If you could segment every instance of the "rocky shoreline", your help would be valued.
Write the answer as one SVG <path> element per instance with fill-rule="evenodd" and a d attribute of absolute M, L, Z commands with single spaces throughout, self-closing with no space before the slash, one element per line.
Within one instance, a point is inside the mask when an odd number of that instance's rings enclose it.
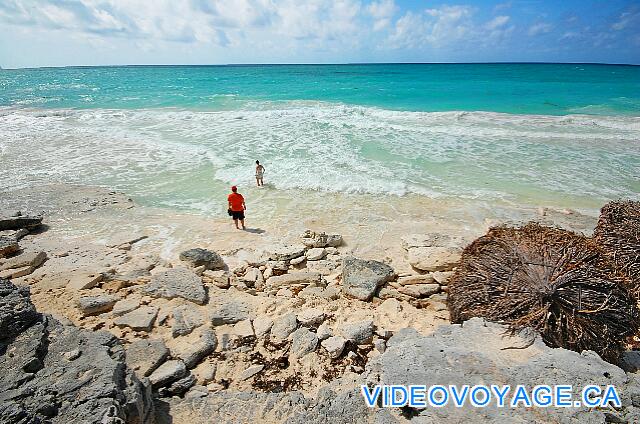
<path fill-rule="evenodd" d="M 0 222 L 0 277 L 2 281 L 2 323 L 24 322 L 1 337 L 0 369 L 16 370 L 3 375 L 0 393 L 7 422 L 289 422 L 444 422 L 509 420 L 559 422 L 634 422 L 639 417 L 640 391 L 633 369 L 634 355 L 627 356 L 627 373 L 594 355 L 550 348 L 526 335 L 504 336 L 504 327 L 474 318 L 460 325 L 448 324 L 447 285 L 469 237 L 440 233 L 406 234 L 398 239 L 398 257 L 373 259 L 359 257 L 345 236 L 310 229 L 282 240 L 262 239 L 252 247 L 213 246 L 195 241 L 185 249 L 172 248 L 170 255 L 164 255 L 143 223 L 138 231 L 111 232 L 108 238 L 76 239 L 55 232 L 68 221 L 84 219 L 75 211 L 45 207 L 45 218 L 9 213 Z M 586 408 L 502 411 L 497 408 L 428 409 L 420 411 L 366 408 L 359 391 L 360 384 L 465 383 L 471 374 L 476 380 L 498 384 L 617 384 L 625 401 L 622 410 L 590 410 Z M 51 389 L 50 408 L 38 409 L 40 393 L 83 374 L 97 357 L 99 376 L 88 376 L 86 385 L 107 385 L 99 379 L 106 377 L 115 388 L 99 395 Z M 134 205 L 126 196 L 111 192 L 83 198 L 73 206 L 87 214 L 114 209 L 123 218 Z M 36 313 L 27 290 L 39 311 L 52 316 Z M 14 311 L 25 309 L 25 320 Z M 27 306 L 15 308 L 13 301 Z"/>

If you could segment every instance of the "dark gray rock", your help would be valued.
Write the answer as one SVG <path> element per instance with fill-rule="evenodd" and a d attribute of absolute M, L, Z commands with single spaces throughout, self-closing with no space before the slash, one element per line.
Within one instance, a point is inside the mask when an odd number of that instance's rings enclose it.
<path fill-rule="evenodd" d="M 205 249 L 199 248 L 195 248 L 184 251 L 179 255 L 179 259 L 194 267 L 204 266 L 208 270 L 223 269 L 225 265 L 224 261 L 220 255 L 215 252 Z"/>
<path fill-rule="evenodd" d="M 7 280 L 0 279 L 0 340 L 11 338 L 18 334 L 38 319 L 39 315 L 30 300 L 29 287 L 17 287 Z"/>
<path fill-rule="evenodd" d="M 123 348 L 115 337 L 105 332 L 91 332 L 71 326 L 66 326 L 51 317 L 39 315 L 33 320 L 34 307 L 25 307 L 25 302 L 29 302 L 28 294 L 2 281 L 1 286 L 0 311 L 15 311 L 15 316 L 20 323 L 9 328 L 11 338 L 4 337 L 0 344 L 0 423 L 106 423 L 113 424 L 126 422 L 135 423 L 151 423 L 154 419 L 150 387 L 137 379 L 131 370 L 126 367 Z M 23 319 L 25 310 L 29 319 Z"/>
<path fill-rule="evenodd" d="M 202 328 L 186 336 L 180 337 L 171 340 L 167 343 L 172 357 L 182 360 L 188 369 L 193 368 L 206 356 L 213 352 L 217 346 L 217 338 L 214 332 L 208 328 Z"/>
<path fill-rule="evenodd" d="M 192 271 L 184 268 L 173 268 L 153 276 L 150 282 L 143 288 L 143 292 L 153 297 L 172 299 L 178 297 L 188 300 L 201 305 L 205 304 L 207 298 L 201 278 Z"/>
<path fill-rule="evenodd" d="M 346 296 L 358 299 L 364 301 L 370 301 L 377 289 L 387 282 L 392 280 L 395 275 L 394 269 L 383 263 L 376 261 L 369 261 L 348 257 L 343 260 L 343 267 L 342 278 L 343 292 Z"/>
<path fill-rule="evenodd" d="M 43 218 L 40 216 L 11 216 L 9 217 L 0 217 L 0 231 L 7 230 L 32 229 L 36 228 L 41 225 Z"/>
<path fill-rule="evenodd" d="M 166 397 L 171 396 L 181 396 L 185 394 L 191 387 L 195 385 L 196 381 L 196 377 L 190 373 L 184 377 L 172 383 L 167 387 L 163 387 L 158 390 L 159 397 L 160 396 Z"/>
<path fill-rule="evenodd" d="M 19 251 L 20 249 L 18 242 L 13 238 L 4 236 L 0 236 L 0 258 L 5 257 Z"/>

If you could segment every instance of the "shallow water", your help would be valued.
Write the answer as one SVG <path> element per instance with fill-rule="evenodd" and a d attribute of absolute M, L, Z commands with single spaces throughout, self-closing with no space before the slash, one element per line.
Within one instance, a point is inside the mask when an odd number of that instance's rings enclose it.
<path fill-rule="evenodd" d="M 56 181 L 108 187 L 125 191 L 141 203 L 222 216 L 229 184 L 238 184 L 248 197 L 270 212 L 295 207 L 306 213 L 326 207 L 329 193 L 353 194 L 353 201 L 373 205 L 372 200 L 407 201 L 412 196 L 470 205 L 573 208 L 592 214 L 607 200 L 640 195 L 640 142 L 640 70 L 636 67 L 573 65 L 356 65 L 352 66 L 254 67 L 192 67 L 76 68 L 0 71 L 0 131 L 0 183 L 8 190 Z M 255 189 L 254 159 L 260 159 L 266 168 L 264 189 Z"/>

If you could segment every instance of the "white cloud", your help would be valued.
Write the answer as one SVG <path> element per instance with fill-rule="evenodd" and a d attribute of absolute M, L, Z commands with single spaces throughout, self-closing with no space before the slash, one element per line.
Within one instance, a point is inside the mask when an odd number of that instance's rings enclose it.
<path fill-rule="evenodd" d="M 637 20 L 640 20 L 640 12 L 623 12 L 619 17 L 617 21 L 611 25 L 611 29 L 618 31 L 624 30 Z"/>
<path fill-rule="evenodd" d="M 497 16 L 485 24 L 485 28 L 489 30 L 494 30 L 504 26 L 511 19 L 509 18 L 511 17 L 502 15 L 503 16 Z"/>
<path fill-rule="evenodd" d="M 397 9 L 394 0 L 381 0 L 372 2 L 367 8 L 367 10 L 374 20 L 374 31 L 379 31 L 388 27 L 391 23 L 391 19 L 395 13 L 396 9 Z"/>
<path fill-rule="evenodd" d="M 535 36 L 541 34 L 548 33 L 554 28 L 551 24 L 543 22 L 538 23 L 534 24 L 533 25 L 529 27 L 528 32 L 527 32 L 529 36 Z"/>

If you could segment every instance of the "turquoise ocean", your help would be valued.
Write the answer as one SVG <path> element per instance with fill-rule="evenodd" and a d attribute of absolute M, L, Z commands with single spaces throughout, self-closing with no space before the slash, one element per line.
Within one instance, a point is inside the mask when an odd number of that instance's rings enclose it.
<path fill-rule="evenodd" d="M 270 190 L 306 193 L 343 193 L 382 196 L 425 196 L 437 199 L 467 199 L 513 205 L 566 207 L 594 211 L 609 199 L 640 196 L 640 66 L 567 64 L 371 64 L 367 65 L 182 66 L 88 67 L 0 70 L 0 187 L 9 190 L 53 182 L 97 185 L 125 191 L 142 203 L 208 213 L 220 208 L 210 199 L 224 194 L 230 184 L 252 187 L 255 159 L 264 163 Z"/>

